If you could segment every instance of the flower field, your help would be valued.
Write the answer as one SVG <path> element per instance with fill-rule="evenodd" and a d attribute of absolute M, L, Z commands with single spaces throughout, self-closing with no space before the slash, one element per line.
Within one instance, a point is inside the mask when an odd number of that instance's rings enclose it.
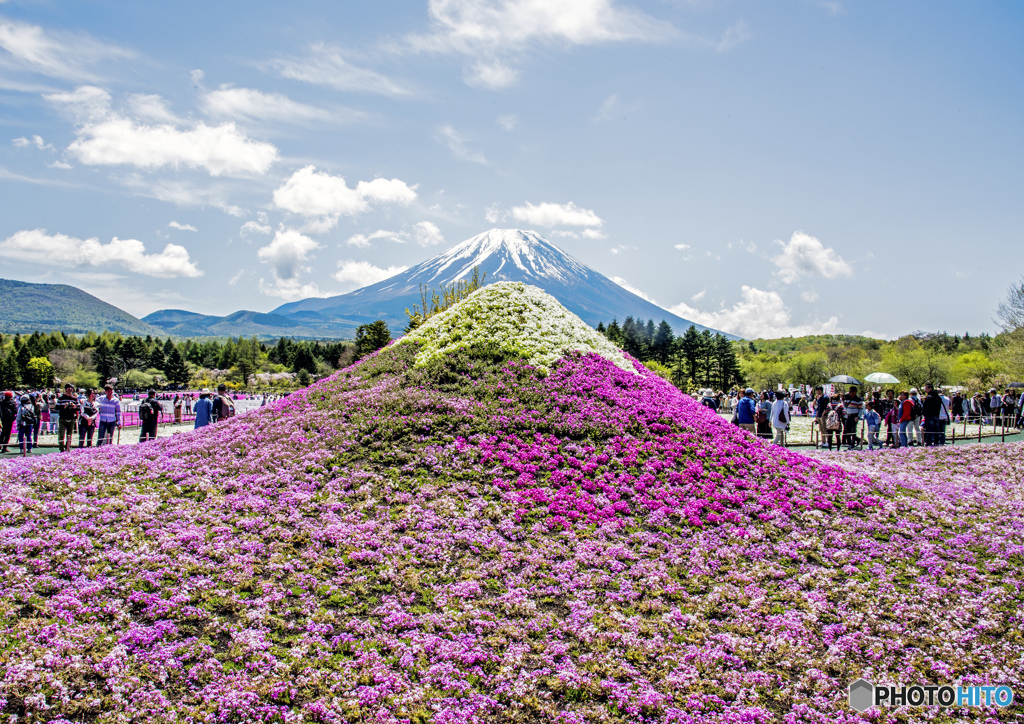
<path fill-rule="evenodd" d="M 525 353 L 482 338 L 460 346 L 441 338 L 399 343 L 280 402 L 207 428 L 131 448 L 106 448 L 0 464 L 0 722 L 736 722 L 853 722 L 866 718 L 846 706 L 846 686 L 854 680 L 1023 685 L 1021 562 L 1024 557 L 1024 447 L 1012 445 L 845 455 L 846 470 L 757 440 L 698 405 L 637 363 L 629 371 L 593 351 L 550 357 L 564 340 L 552 332 Z M 1011 720 L 1024 714 L 1016 703 L 1008 709 L 882 710 L 871 721 Z M 502 312 L 484 303 L 453 310 L 466 330 Z M 554 312 L 543 299 L 516 319 L 539 330 Z M 419 352 L 442 347 L 449 353 L 418 358 Z"/>

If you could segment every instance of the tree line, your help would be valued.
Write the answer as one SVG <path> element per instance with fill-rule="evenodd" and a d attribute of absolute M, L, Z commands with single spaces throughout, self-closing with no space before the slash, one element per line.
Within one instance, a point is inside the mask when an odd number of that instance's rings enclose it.
<path fill-rule="evenodd" d="M 691 390 L 695 387 L 712 387 L 724 390 L 743 381 L 736 350 L 732 342 L 722 334 L 705 329 L 699 332 L 693 324 L 680 336 L 676 336 L 671 326 L 664 319 L 656 326 L 653 320 L 637 320 L 628 315 L 621 326 L 615 319 L 607 327 L 600 321 L 597 330 L 626 352 L 671 381 L 682 390 Z"/>
<path fill-rule="evenodd" d="M 285 387 L 308 384 L 312 378 L 328 374 L 387 344 L 391 335 L 384 321 L 378 321 L 358 327 L 355 342 L 300 340 L 281 337 L 276 344 L 258 341 L 255 337 L 175 341 L 171 338 L 124 336 L 115 332 L 91 333 L 76 335 L 60 332 L 7 335 L 0 334 L 0 389 L 36 388 L 51 387 L 56 379 L 82 387 L 99 387 L 108 380 L 116 378 L 120 388 L 208 386 L 218 382 L 241 388 L 252 385 Z"/>

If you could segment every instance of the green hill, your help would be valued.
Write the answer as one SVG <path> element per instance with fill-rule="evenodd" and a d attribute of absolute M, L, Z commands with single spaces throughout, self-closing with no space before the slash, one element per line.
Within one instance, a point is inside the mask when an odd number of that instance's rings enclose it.
<path fill-rule="evenodd" d="M 72 286 L 60 284 L 38 284 L 12 280 L 0 279 L 0 299 L 4 300 L 0 308 L 0 332 L 12 334 L 56 330 L 79 334 L 91 331 L 101 332 L 107 330 L 134 335 L 164 335 L 162 330 L 146 323 L 122 310 Z"/>

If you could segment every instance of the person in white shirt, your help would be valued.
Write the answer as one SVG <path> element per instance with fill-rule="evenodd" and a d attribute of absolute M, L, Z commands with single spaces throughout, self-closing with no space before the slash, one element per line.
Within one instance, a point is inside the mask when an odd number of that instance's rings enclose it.
<path fill-rule="evenodd" d="M 775 430 L 774 442 L 781 446 L 785 446 L 785 436 L 791 420 L 789 405 L 786 391 L 780 391 L 776 393 L 776 399 L 772 405 L 770 416 L 771 427 Z"/>
<path fill-rule="evenodd" d="M 939 431 L 939 445 L 946 445 L 946 431 L 947 427 L 951 422 L 952 407 L 950 398 L 946 394 L 940 390 L 939 395 L 942 401 L 942 406 L 940 410 L 939 419 L 940 428 Z"/>

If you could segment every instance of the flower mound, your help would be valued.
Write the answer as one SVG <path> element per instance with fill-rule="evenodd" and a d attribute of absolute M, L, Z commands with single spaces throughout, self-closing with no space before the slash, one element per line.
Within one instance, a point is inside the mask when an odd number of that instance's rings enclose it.
<path fill-rule="evenodd" d="M 593 352 L 611 361 L 622 369 L 633 371 L 633 366 L 617 348 L 603 336 L 566 309 L 553 297 L 537 287 L 517 282 L 499 282 L 485 287 L 475 292 L 462 302 L 435 316 L 402 339 L 398 343 L 416 343 L 421 346 L 415 362 L 419 366 L 442 359 L 457 350 L 492 345 L 545 371 L 568 351 Z"/>
<path fill-rule="evenodd" d="M 859 471 L 848 472 L 761 442 L 726 423 L 642 368 L 626 372 L 598 355 L 574 353 L 551 364 L 548 374 L 486 345 L 416 366 L 419 343 L 398 344 L 279 403 L 210 428 L 131 448 L 105 448 L 0 465 L 0 712 L 12 721 L 171 722 L 859 722 L 844 700 L 853 680 L 1019 684 L 1024 672 L 1021 633 L 1022 447 L 974 448 L 966 468 L 955 457 L 903 456 L 899 475 L 876 467 L 883 456 L 850 458 Z M 982 714 L 964 709 L 942 713 L 945 720 Z M 1020 708 L 987 714 L 1019 717 Z M 1000 463 L 982 464 L 987 449 Z"/>

